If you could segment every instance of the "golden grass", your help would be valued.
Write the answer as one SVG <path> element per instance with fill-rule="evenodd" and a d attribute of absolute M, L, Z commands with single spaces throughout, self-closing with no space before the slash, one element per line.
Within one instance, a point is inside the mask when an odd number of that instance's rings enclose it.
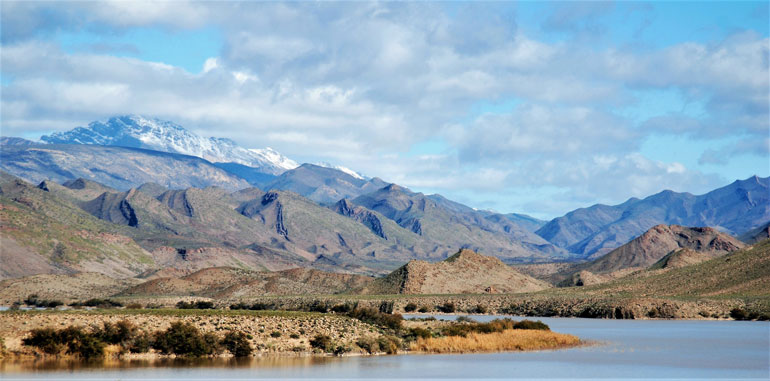
<path fill-rule="evenodd" d="M 481 352 L 524 351 L 534 350 L 555 349 L 580 345 L 580 339 L 576 336 L 541 330 L 506 330 L 498 333 L 469 333 L 466 337 L 456 336 L 423 339 L 419 339 L 410 347 L 413 351 L 429 353 L 458 353 Z"/>

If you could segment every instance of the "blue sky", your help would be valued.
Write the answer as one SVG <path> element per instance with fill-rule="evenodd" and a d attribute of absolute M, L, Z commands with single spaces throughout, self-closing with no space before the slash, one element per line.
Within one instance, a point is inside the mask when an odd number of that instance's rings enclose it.
<path fill-rule="evenodd" d="M 767 2 L 562 2 L 426 3 L 92 2 L 2 2 L 2 112 L 0 118 L 2 134 L 32 138 L 54 131 L 65 130 L 116 114 L 135 113 L 173 120 L 202 135 L 230 137 L 249 147 L 272 147 L 298 161 L 329 161 L 428 193 L 436 192 L 478 208 L 550 218 L 591 203 L 616 203 L 668 189 L 701 193 L 751 175 L 770 176 L 768 109 L 769 14 Z"/>

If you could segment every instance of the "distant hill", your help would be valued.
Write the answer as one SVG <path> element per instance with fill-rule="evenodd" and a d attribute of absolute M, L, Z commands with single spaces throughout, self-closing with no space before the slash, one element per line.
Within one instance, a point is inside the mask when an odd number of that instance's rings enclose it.
<path fill-rule="evenodd" d="M 628 243 L 593 261 L 584 264 L 576 265 L 569 270 L 574 273 L 580 273 L 578 279 L 573 276 L 568 280 L 570 285 L 574 285 L 593 275 L 610 274 L 614 272 L 648 268 L 657 264 L 659 268 L 672 266 L 678 262 L 690 264 L 717 257 L 742 248 L 746 245 L 733 237 L 712 228 L 706 228 L 658 225 Z M 678 251 L 682 249 L 688 249 L 698 254 Z M 598 283 L 595 277 L 591 283 Z M 610 278 L 618 276 L 612 274 Z"/>
<path fill-rule="evenodd" d="M 594 286 L 575 289 L 563 289 L 567 291 L 573 291 L 585 296 L 614 295 L 621 293 L 634 295 L 638 297 L 693 296 L 710 297 L 770 297 L 770 240 L 765 240 L 753 246 L 732 252 L 723 256 L 696 264 L 667 270 L 647 271 Z"/>
<path fill-rule="evenodd" d="M 742 241 L 747 243 L 752 244 L 763 241 L 770 238 L 770 222 L 751 230 L 745 233 L 739 237 Z"/>
<path fill-rule="evenodd" d="M 620 246 L 654 226 L 660 224 L 673 224 L 689 226 L 707 226 L 719 229 L 733 235 L 739 235 L 770 221 L 770 178 L 761 178 L 754 176 L 744 180 L 738 181 L 700 196 L 669 191 L 664 191 L 641 200 L 633 198 L 621 204 L 613 206 L 597 205 L 576 210 L 549 222 L 535 232 L 553 244 L 585 258 L 593 258 L 603 255 Z"/>
<path fill-rule="evenodd" d="M 331 294 L 344 292 L 352 288 L 362 286 L 374 278 L 357 275 L 328 273 L 322 271 L 298 268 L 275 272 L 258 272 L 229 267 L 204 268 L 189 275 L 178 278 L 170 277 L 153 279 L 129 288 L 121 292 L 120 296 L 201 296 L 232 300 L 246 298 L 251 298 L 267 295 L 288 295 Z"/>
<path fill-rule="evenodd" d="M 473 293 L 512 293 L 537 291 L 549 287 L 546 283 L 535 279 L 519 272 L 494 257 L 484 256 L 469 250 L 463 250 L 441 262 L 433 263 L 422 261 L 411 261 L 383 278 L 379 278 L 356 292 L 366 294 L 450 294 Z"/>
<path fill-rule="evenodd" d="M 11 146 L 3 145 L 0 151 L 0 169 L 34 183 L 50 180 L 60 183 L 81 178 L 90 180 L 122 191 L 137 187 L 148 182 L 153 182 L 168 188 L 178 188 L 218 186 L 232 191 L 248 187 L 248 182 L 217 167 L 205 160 L 195 157 L 134 148 L 73 144 L 63 145 L 21 145 Z"/>

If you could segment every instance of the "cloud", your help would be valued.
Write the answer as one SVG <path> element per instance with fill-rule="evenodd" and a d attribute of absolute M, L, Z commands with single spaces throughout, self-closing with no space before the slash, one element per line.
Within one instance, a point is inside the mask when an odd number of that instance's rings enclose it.
<path fill-rule="evenodd" d="M 482 7 L 440 3 L 371 3 L 153 2 L 144 7 L 120 1 L 75 3 L 2 2 L 2 74 L 5 79 L 1 100 L 3 134 L 18 135 L 70 128 L 115 114 L 136 113 L 171 119 L 199 133 L 232 138 L 249 147 L 271 146 L 302 161 L 330 161 L 409 186 L 467 197 L 467 192 L 513 194 L 511 189 L 557 189 L 548 197 L 563 197 L 556 205 L 573 205 L 590 200 L 610 201 L 667 188 L 698 191 L 719 183 L 719 178 L 675 162 L 663 162 L 639 155 L 641 142 L 652 133 L 685 136 L 702 141 L 745 135 L 745 145 L 704 152 L 700 163 L 715 163 L 744 152 L 767 156 L 769 38 L 745 31 L 716 42 L 686 42 L 660 48 L 619 46 L 600 48 L 590 43 L 592 33 L 603 30 L 602 17 L 614 7 L 606 3 L 557 5 L 543 27 L 577 36 L 564 42 L 547 41 L 518 27 L 516 8 L 502 3 Z M 191 73 L 170 64 L 113 56 L 114 50 L 131 48 L 105 44 L 70 54 L 49 39 L 56 32 L 86 28 L 111 34 L 146 26 L 174 29 L 215 28 L 225 39 L 219 56 L 207 58 L 200 73 Z M 635 93 L 675 88 L 691 101 L 704 105 L 704 115 L 676 113 L 646 116 L 640 125 L 616 111 L 637 102 Z M 437 155 L 407 154 L 417 143 L 436 138 L 447 141 L 447 151 Z M 517 105 L 510 111 L 475 115 L 478 103 L 510 103 Z M 528 200 L 515 205 L 536 205 Z"/>

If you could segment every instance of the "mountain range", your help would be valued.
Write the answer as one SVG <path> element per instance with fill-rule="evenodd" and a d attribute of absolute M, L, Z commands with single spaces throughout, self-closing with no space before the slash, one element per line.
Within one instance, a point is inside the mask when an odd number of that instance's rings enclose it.
<path fill-rule="evenodd" d="M 573 262 L 593 263 L 659 224 L 709 227 L 734 236 L 762 236 L 770 219 L 770 191 L 768 178 L 750 177 L 702 195 L 664 191 L 643 199 L 633 198 L 617 206 L 593 205 L 546 222 L 517 213 L 502 214 L 474 209 L 435 194 L 426 195 L 375 177 L 367 178 L 349 169 L 328 164 L 299 164 L 269 149 L 246 149 L 227 139 L 200 137 L 171 122 L 137 116 L 122 116 L 42 137 L 41 142 L 5 137 L 0 141 L 0 193 L 4 258 L 14 258 L 15 265 L 3 269 L 2 278 L 42 273 L 102 272 L 117 276 L 151 273 L 186 274 L 211 266 L 229 266 L 252 270 L 279 270 L 298 267 L 372 275 L 386 273 L 411 260 L 440 261 L 464 248 L 496 257 L 508 263 Z M 608 256 L 605 262 L 619 262 Z"/>

